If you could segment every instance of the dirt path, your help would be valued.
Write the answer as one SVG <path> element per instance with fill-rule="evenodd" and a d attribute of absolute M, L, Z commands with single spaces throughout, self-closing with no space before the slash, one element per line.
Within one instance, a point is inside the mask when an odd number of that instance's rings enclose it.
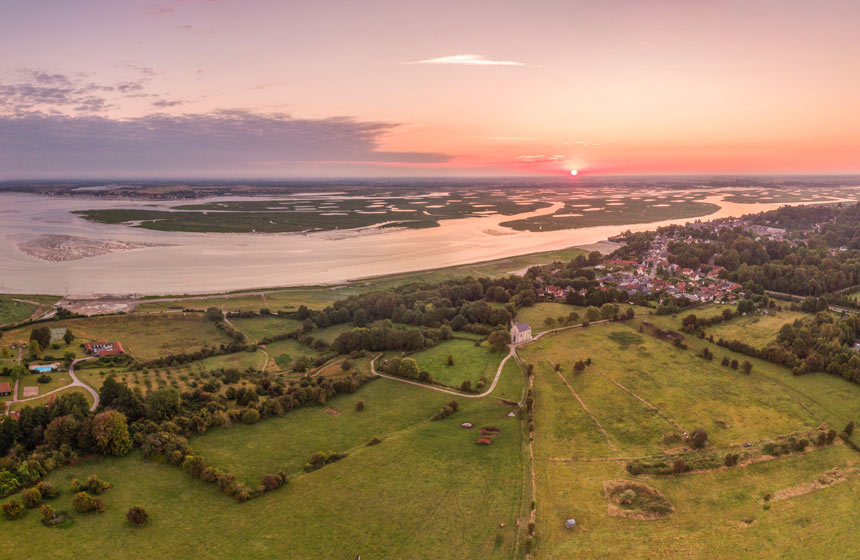
<path fill-rule="evenodd" d="M 253 341 L 253 344 L 257 345 L 258 350 L 264 354 L 265 360 L 262 370 L 265 372 L 269 367 L 270 363 L 272 360 L 266 349 L 259 345 L 259 341 L 230 321 L 227 314 L 222 306 L 221 312 L 225 322 L 233 328 L 244 335 L 248 340 Z"/>
<path fill-rule="evenodd" d="M 580 397 L 573 388 L 559 371 L 555 371 L 559 377 L 567 387 L 571 393 L 579 403 L 580 405 L 592 420 L 597 428 L 606 440 L 608 445 L 613 451 L 618 450 L 610 438 L 608 434 L 596 418 L 591 412 Z"/>
<path fill-rule="evenodd" d="M 597 373 L 605 378 L 622 390 L 626 392 L 641 402 L 649 409 L 654 411 L 661 418 L 675 427 L 681 434 L 686 434 L 687 432 L 679 423 L 665 414 L 659 409 L 648 401 L 638 395 L 625 386 L 611 378 L 602 372 L 597 370 Z"/>

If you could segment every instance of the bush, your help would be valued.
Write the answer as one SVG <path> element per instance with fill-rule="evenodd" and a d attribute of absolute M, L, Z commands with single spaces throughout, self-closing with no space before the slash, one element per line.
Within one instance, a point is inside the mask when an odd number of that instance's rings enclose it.
<path fill-rule="evenodd" d="M 53 484 L 41 481 L 36 485 L 36 489 L 38 489 L 43 499 L 52 499 L 58 497 L 60 492 L 55 488 Z"/>
<path fill-rule="evenodd" d="M 381 443 L 382 439 L 378 437 L 374 437 L 369 441 L 367 442 L 366 446 L 372 446 Z"/>
<path fill-rule="evenodd" d="M 41 519 L 42 523 L 47 526 L 52 526 L 63 520 L 55 511 L 51 506 L 47 505 L 42 505 L 40 509 Z"/>
<path fill-rule="evenodd" d="M 282 472 L 279 472 L 275 474 L 267 474 L 262 477 L 262 485 L 265 491 L 271 491 L 281 487 L 286 484 L 288 479 L 286 474 Z"/>
<path fill-rule="evenodd" d="M 637 496 L 635 491 L 632 489 L 628 489 L 621 493 L 618 498 L 619 503 L 623 505 L 632 505 L 635 500 Z"/>
<path fill-rule="evenodd" d="M 360 400 L 356 402 L 355 410 L 358 412 L 360 412 L 364 410 L 365 406 L 364 402 Z"/>
<path fill-rule="evenodd" d="M 704 447 L 707 443 L 708 438 L 708 434 L 701 428 L 695 428 L 688 438 L 690 444 L 693 448 L 700 449 Z"/>
<path fill-rule="evenodd" d="M 242 422 L 248 425 L 254 424 L 259 421 L 260 417 L 259 413 L 256 409 L 250 408 L 245 411 L 242 415 Z"/>
<path fill-rule="evenodd" d="M 628 464 L 626 468 L 628 472 L 632 475 L 639 475 L 644 472 L 644 468 L 642 464 L 637 461 L 635 461 Z"/>
<path fill-rule="evenodd" d="M 52 380 L 51 376 L 48 375 L 43 373 L 37 378 L 37 382 L 41 384 L 46 384 L 51 382 Z"/>
<path fill-rule="evenodd" d="M 92 496 L 86 492 L 79 492 L 72 498 L 72 506 L 74 510 L 80 513 L 84 513 L 94 511 L 102 514 L 106 508 L 103 500 Z"/>
<path fill-rule="evenodd" d="M 739 458 L 739 454 L 734 454 L 730 453 L 725 456 L 725 461 L 724 463 L 726 467 L 731 467 L 737 465 Z"/>
<path fill-rule="evenodd" d="M 350 360 L 346 359 L 341 362 L 341 369 L 344 371 L 348 371 L 353 368 L 352 367 L 352 363 Z"/>
<path fill-rule="evenodd" d="M 144 508 L 140 506 L 132 506 L 128 511 L 126 515 L 129 522 L 137 526 L 141 526 L 145 524 L 148 520 L 148 514 Z"/>
<path fill-rule="evenodd" d="M 673 464 L 672 470 L 673 474 L 681 474 L 688 471 L 689 469 L 686 463 L 683 459 L 677 459 Z"/>
<path fill-rule="evenodd" d="M 92 494 L 100 495 L 113 486 L 109 483 L 101 480 L 94 474 L 89 476 L 85 484 L 76 479 L 73 479 L 70 487 L 72 492 L 80 493 L 81 492 L 88 492 Z"/>
<path fill-rule="evenodd" d="M 34 508 L 40 505 L 42 501 L 42 496 L 37 488 L 30 488 L 23 491 L 21 496 L 24 506 L 30 509 Z"/>
<path fill-rule="evenodd" d="M 2 508 L 5 515 L 7 519 L 12 520 L 21 518 L 24 514 L 25 510 L 22 504 L 19 500 L 14 499 L 2 504 Z"/>

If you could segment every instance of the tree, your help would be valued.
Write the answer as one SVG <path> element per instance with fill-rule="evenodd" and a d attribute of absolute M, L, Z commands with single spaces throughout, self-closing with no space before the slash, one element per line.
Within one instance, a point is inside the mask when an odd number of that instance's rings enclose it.
<path fill-rule="evenodd" d="M 45 349 L 49 347 L 51 343 L 51 330 L 47 327 L 39 327 L 32 330 L 30 334 L 30 341 L 36 341 L 41 349 Z"/>
<path fill-rule="evenodd" d="M 154 391 L 150 391 L 146 396 L 145 401 L 146 415 L 150 420 L 157 421 L 167 420 L 178 414 L 180 407 L 180 393 L 175 389 L 170 387 L 166 387 Z"/>
<path fill-rule="evenodd" d="M 744 373 L 748 375 L 750 374 L 753 366 L 748 360 L 744 360 L 740 367 L 743 372 Z"/>
<path fill-rule="evenodd" d="M 357 412 L 361 412 L 365 409 L 365 405 L 364 401 L 360 400 L 356 402 L 355 409 Z"/>
<path fill-rule="evenodd" d="M 131 450 L 132 444 L 129 434 L 127 422 L 125 415 L 115 410 L 109 410 L 95 416 L 92 426 L 92 435 L 95 440 L 100 451 L 105 455 L 124 456 Z"/>
<path fill-rule="evenodd" d="M 352 367 L 352 363 L 350 360 L 346 359 L 341 362 L 341 369 L 344 371 L 348 371 L 353 368 Z"/>
<path fill-rule="evenodd" d="M 215 307 L 208 307 L 205 312 L 205 317 L 211 321 L 215 323 L 220 323 L 225 319 L 221 310 Z"/>
<path fill-rule="evenodd" d="M 447 366 L 449 366 L 449 367 L 454 365 L 454 360 L 453 356 L 449 354 L 447 357 L 446 362 Z"/>
<path fill-rule="evenodd" d="M 594 306 L 590 306 L 586 309 L 585 316 L 585 320 L 588 322 L 593 322 L 599 320 L 601 315 L 600 313 L 600 309 Z"/>
<path fill-rule="evenodd" d="M 368 322 L 368 318 L 367 313 L 363 308 L 359 308 L 354 312 L 353 317 L 353 324 L 357 327 L 362 327 L 366 326 Z"/>
<path fill-rule="evenodd" d="M 844 430 L 844 433 L 849 436 L 852 434 L 855 426 L 853 419 L 852 421 L 851 421 L 847 424 Z"/>
<path fill-rule="evenodd" d="M 38 356 L 41 351 L 41 347 L 38 341 L 34 339 L 29 342 L 28 348 L 30 355 L 34 356 Z"/>
<path fill-rule="evenodd" d="M 75 338 L 71 330 L 67 328 L 65 333 L 63 337 L 63 339 L 66 345 L 70 345 L 74 340 Z"/>
<path fill-rule="evenodd" d="M 488 340 L 491 352 L 501 352 L 505 350 L 510 341 L 509 333 L 505 330 L 495 330 L 489 335 Z"/>
<path fill-rule="evenodd" d="M 612 319 L 615 315 L 617 311 L 617 307 L 611 303 L 604 303 L 600 308 L 600 317 L 605 320 Z"/>

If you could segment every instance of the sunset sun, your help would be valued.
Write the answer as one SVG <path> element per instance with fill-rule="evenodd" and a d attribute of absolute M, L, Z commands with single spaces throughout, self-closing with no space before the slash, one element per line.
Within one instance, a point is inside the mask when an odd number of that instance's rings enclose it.
<path fill-rule="evenodd" d="M 570 176 L 574 176 L 578 175 L 578 171 L 575 169 L 570 170 Z"/>

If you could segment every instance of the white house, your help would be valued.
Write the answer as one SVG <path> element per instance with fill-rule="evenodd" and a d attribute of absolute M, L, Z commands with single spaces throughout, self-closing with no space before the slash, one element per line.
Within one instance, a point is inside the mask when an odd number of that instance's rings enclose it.
<path fill-rule="evenodd" d="M 511 340 L 513 344 L 517 344 L 531 340 L 532 336 L 531 329 L 529 325 L 525 323 L 517 323 L 512 327 L 511 332 Z"/>

